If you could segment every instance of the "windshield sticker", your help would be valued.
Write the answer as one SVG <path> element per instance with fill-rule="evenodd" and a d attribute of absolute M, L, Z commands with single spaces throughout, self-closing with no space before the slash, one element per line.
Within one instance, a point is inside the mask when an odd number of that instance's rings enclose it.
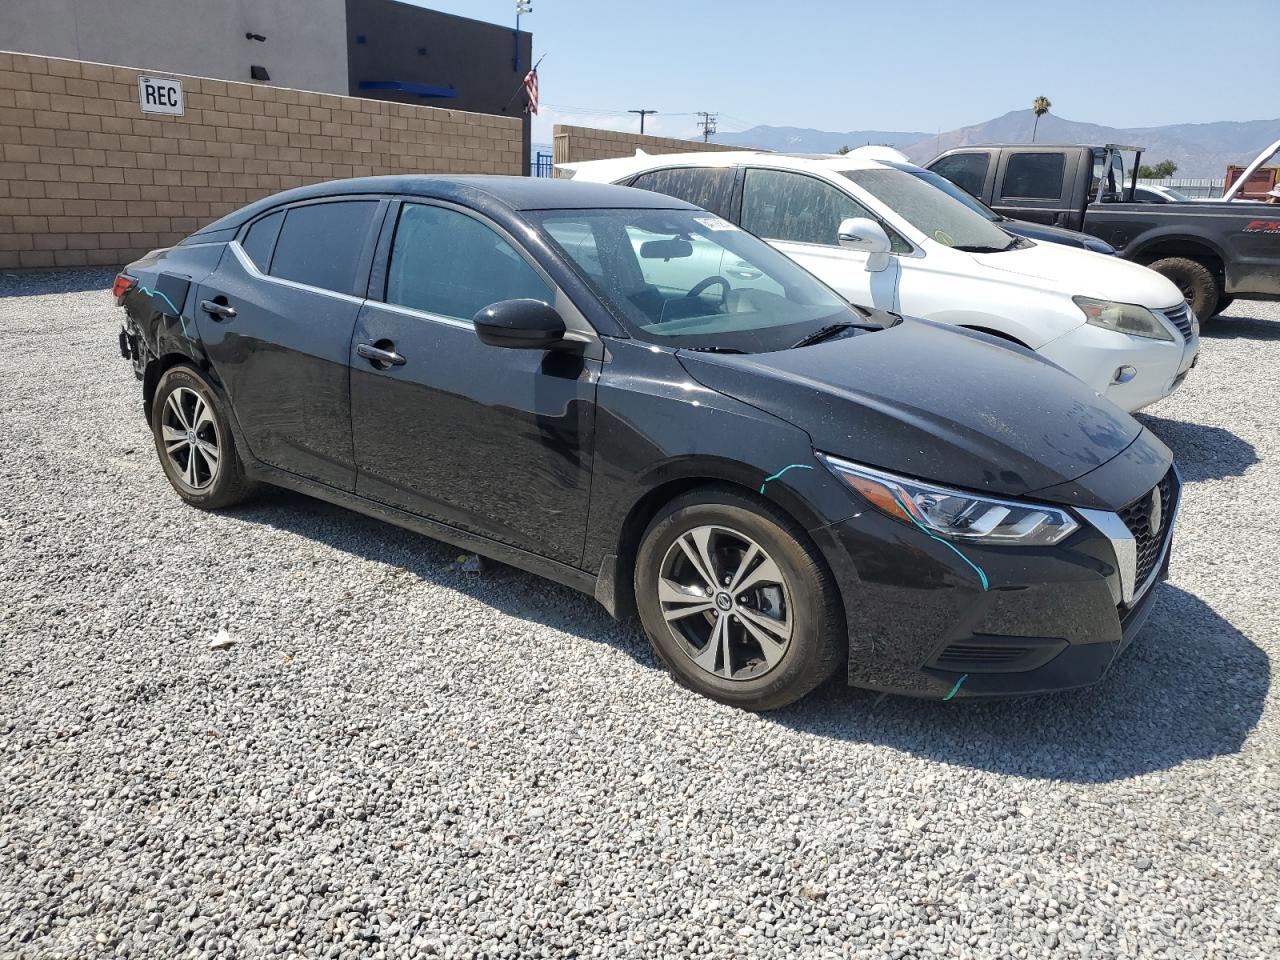
<path fill-rule="evenodd" d="M 740 228 L 728 221 L 718 217 L 694 217 L 695 221 L 710 230 L 715 231 L 738 231 Z"/>
<path fill-rule="evenodd" d="M 939 242 L 949 247 L 954 246 L 954 239 L 946 232 L 939 228 L 934 231 L 933 238 Z"/>

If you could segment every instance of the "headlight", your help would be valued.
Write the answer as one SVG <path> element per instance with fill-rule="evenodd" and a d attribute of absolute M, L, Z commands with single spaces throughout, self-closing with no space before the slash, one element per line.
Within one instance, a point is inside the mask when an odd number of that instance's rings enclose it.
<path fill-rule="evenodd" d="M 1172 333 L 1147 309 L 1139 305 L 1099 300 L 1076 295 L 1073 300 L 1084 312 L 1089 324 L 1124 334 L 1168 341 L 1174 341 Z"/>
<path fill-rule="evenodd" d="M 1046 505 L 996 499 L 907 479 L 852 463 L 829 455 L 819 454 L 820 459 L 839 477 L 876 509 L 888 516 L 950 540 L 998 545 L 1038 546 L 1057 544 L 1078 528 L 1077 522 L 1064 510 Z"/>

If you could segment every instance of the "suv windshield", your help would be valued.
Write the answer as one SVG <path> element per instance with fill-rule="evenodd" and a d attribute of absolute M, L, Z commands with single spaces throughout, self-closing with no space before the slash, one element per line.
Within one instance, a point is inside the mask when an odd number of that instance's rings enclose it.
<path fill-rule="evenodd" d="M 963 202 L 912 174 L 901 170 L 880 168 L 844 171 L 843 175 L 865 190 L 934 241 L 964 251 L 981 253 L 1007 251 L 1018 245 L 1014 238 Z"/>
<path fill-rule="evenodd" d="M 825 327 L 840 323 L 867 323 L 842 298 L 774 248 L 718 216 L 699 210 L 591 209 L 526 213 L 568 258 L 633 336 L 646 341 L 680 347 L 761 353 L 783 349 Z"/>
<path fill-rule="evenodd" d="M 943 191 L 992 223 L 1007 219 L 1002 216 L 948 179 L 930 170 L 906 164 L 890 163 L 893 168 L 900 170 Z"/>

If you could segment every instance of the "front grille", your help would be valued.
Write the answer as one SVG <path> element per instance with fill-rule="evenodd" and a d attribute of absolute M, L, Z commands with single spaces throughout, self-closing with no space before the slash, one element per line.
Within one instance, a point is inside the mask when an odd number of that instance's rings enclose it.
<path fill-rule="evenodd" d="M 1137 562 L 1135 581 L 1135 591 L 1140 591 L 1153 572 L 1172 529 L 1174 498 L 1174 479 L 1172 468 L 1153 490 L 1133 503 L 1119 511 L 1119 515 L 1135 539 Z M 1157 491 L 1160 499 L 1160 526 L 1158 530 L 1152 531 L 1153 507 L 1154 499 L 1152 494 Z"/>
<path fill-rule="evenodd" d="M 1066 641 L 1058 638 L 974 634 L 964 639 L 950 643 L 928 663 L 927 667 L 955 673 L 1006 673 L 1030 671 L 1043 665 L 1057 655 L 1066 645 Z"/>
<path fill-rule="evenodd" d="M 1165 316 L 1178 330 L 1185 340 L 1190 340 L 1193 330 L 1193 320 L 1189 305 L 1185 303 L 1162 311 Z"/>
<path fill-rule="evenodd" d="M 935 665 L 944 669 L 957 666 L 974 664 L 1003 665 L 1016 661 L 1026 656 L 1030 651 L 1028 647 L 987 645 L 968 643 L 957 643 L 949 645 L 935 660 Z"/>

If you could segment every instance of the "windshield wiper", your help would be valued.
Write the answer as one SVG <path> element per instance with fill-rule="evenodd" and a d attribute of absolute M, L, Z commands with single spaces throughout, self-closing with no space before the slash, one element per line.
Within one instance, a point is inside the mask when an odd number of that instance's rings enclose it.
<path fill-rule="evenodd" d="M 711 345 L 683 347 L 681 349 L 691 352 L 703 352 L 725 354 L 744 354 L 746 351 L 734 347 Z"/>
<path fill-rule="evenodd" d="M 847 322 L 838 322 L 821 328 L 795 342 L 789 349 L 799 348 L 823 341 L 846 329 L 855 329 L 871 331 L 879 331 L 885 329 L 883 325 L 873 324 L 866 324 Z"/>
<path fill-rule="evenodd" d="M 951 248 L 954 250 L 973 253 L 987 253 L 1004 252 L 1016 246 L 1016 243 L 1012 242 L 1004 247 L 998 247 L 990 245 L 956 245 Z"/>

